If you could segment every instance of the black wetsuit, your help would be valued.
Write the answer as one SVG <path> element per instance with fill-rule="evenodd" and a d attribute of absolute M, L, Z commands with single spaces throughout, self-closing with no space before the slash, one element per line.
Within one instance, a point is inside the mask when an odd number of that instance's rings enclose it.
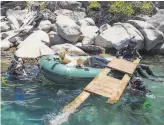
<path fill-rule="evenodd" d="M 139 53 L 135 48 L 136 47 L 130 46 L 129 45 L 123 48 L 117 52 L 116 57 L 122 56 L 123 58 L 124 59 L 130 61 L 132 61 L 134 57 L 138 57 L 141 58 L 140 54 Z M 139 75 L 145 78 L 149 78 L 148 77 L 142 70 L 144 70 L 148 73 L 147 74 L 154 76 L 154 75 L 150 68 L 148 68 L 150 67 L 144 64 L 139 64 L 138 68 L 137 66 L 137 71 Z"/>

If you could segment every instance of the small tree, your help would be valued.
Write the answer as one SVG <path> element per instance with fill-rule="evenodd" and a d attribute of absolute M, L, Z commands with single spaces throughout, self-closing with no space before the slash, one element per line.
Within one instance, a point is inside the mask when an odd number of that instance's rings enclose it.
<path fill-rule="evenodd" d="M 110 12 L 117 18 L 122 18 L 132 16 L 130 15 L 134 14 L 134 11 L 131 3 L 130 2 L 120 1 L 116 1 L 118 2 L 113 2 L 110 7 L 109 9 L 109 13 Z"/>
<path fill-rule="evenodd" d="M 89 5 L 88 8 L 91 9 L 95 10 L 99 8 L 100 7 L 100 3 L 96 1 L 89 1 Z"/>
<path fill-rule="evenodd" d="M 151 14 L 153 10 L 153 7 L 151 3 L 147 1 L 141 1 L 143 2 L 139 2 L 136 6 L 136 13 L 143 14 Z"/>

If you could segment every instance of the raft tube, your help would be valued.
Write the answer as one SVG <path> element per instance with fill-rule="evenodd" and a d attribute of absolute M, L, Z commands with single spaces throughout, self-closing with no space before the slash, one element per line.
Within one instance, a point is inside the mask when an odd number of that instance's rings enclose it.
<path fill-rule="evenodd" d="M 61 62 L 57 57 L 56 55 L 45 55 L 47 56 L 43 56 L 39 61 L 40 69 L 44 76 L 49 79 L 53 81 L 58 84 L 86 84 L 93 80 L 93 78 L 102 70 L 99 68 L 93 68 L 89 67 L 79 68 L 75 66 L 69 66 L 61 63 Z"/>

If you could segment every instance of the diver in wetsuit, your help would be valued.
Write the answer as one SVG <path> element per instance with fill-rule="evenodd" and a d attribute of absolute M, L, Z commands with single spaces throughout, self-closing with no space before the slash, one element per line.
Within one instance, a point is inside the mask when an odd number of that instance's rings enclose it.
<path fill-rule="evenodd" d="M 137 43 L 135 39 L 134 38 L 133 36 L 129 41 L 129 44 L 123 48 L 118 51 L 117 51 L 116 55 L 117 59 L 118 57 L 122 56 L 122 58 L 126 60 L 131 61 L 135 58 L 137 57 L 141 59 L 142 58 L 138 51 L 137 52 L 136 45 Z M 137 71 L 139 74 L 141 76 L 145 78 L 149 78 L 148 77 L 142 70 L 144 70 L 148 73 L 147 74 L 154 76 L 155 76 L 149 67 L 150 66 L 148 66 L 144 64 L 139 64 L 138 68 L 137 66 Z"/>
<path fill-rule="evenodd" d="M 143 82 L 142 78 L 138 77 L 133 78 L 130 82 L 130 86 L 132 91 L 130 92 L 132 97 L 134 96 L 135 98 L 136 96 L 139 97 L 138 99 L 131 103 L 131 106 L 132 110 L 138 109 L 139 108 L 150 109 L 152 105 L 150 100 L 148 100 L 146 99 L 146 95 L 151 92 L 151 91 L 146 88 L 148 87 L 144 85 Z"/>
<path fill-rule="evenodd" d="M 27 75 L 24 69 L 25 69 L 23 60 L 20 58 L 15 59 L 17 58 L 14 56 L 14 58 L 11 62 L 11 64 L 8 69 L 9 75 L 19 76 L 22 75 Z"/>

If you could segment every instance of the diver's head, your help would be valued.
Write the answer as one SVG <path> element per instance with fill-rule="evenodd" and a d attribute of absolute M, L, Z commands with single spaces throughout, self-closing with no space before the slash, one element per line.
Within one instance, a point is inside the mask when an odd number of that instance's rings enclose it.
<path fill-rule="evenodd" d="M 143 80 L 143 79 L 139 77 L 136 77 L 131 80 L 132 88 L 135 88 L 142 84 Z"/>

